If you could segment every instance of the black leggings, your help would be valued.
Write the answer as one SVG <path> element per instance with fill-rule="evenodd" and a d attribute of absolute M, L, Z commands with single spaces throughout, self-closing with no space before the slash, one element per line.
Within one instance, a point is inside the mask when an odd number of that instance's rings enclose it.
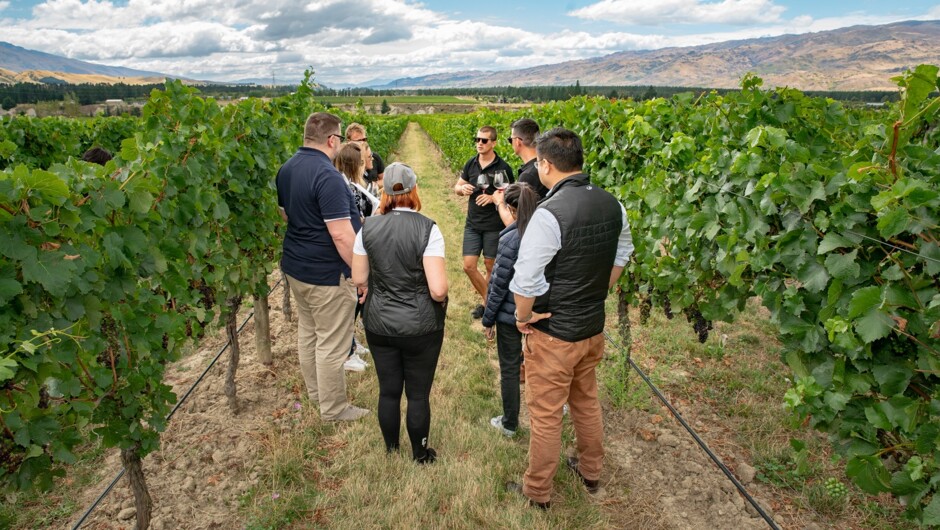
<path fill-rule="evenodd" d="M 513 431 L 517 430 L 520 407 L 520 366 L 523 360 L 522 351 L 522 334 L 517 328 L 515 324 L 505 324 L 498 321 L 496 325 L 497 337 L 497 347 L 500 370 L 500 379 L 503 410 L 502 426 L 506 429 Z"/>
<path fill-rule="evenodd" d="M 361 313 L 364 306 L 364 304 L 357 301 L 356 307 L 354 311 L 354 324 L 357 319 Z M 351 356 L 356 353 L 356 344 L 355 333 L 354 331 L 352 338 L 351 348 L 347 358 L 353 357 Z"/>
<path fill-rule="evenodd" d="M 374 334 L 366 330 L 366 338 L 370 348 L 379 382 L 380 392 L 378 407 L 378 420 L 388 452 L 398 450 L 401 418 L 400 407 L 403 389 L 407 399 L 406 427 L 412 447 L 413 459 L 420 459 L 427 455 L 430 415 L 429 396 L 444 336 L 443 330 L 426 335 L 413 337 L 393 337 Z"/>

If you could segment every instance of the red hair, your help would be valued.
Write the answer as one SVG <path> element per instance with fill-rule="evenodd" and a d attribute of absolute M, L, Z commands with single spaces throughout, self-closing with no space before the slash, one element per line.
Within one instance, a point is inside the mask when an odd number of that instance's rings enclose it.
<path fill-rule="evenodd" d="M 378 210 L 380 214 L 385 214 L 391 211 L 395 208 L 409 208 L 419 212 L 421 208 L 421 202 L 417 192 L 417 186 L 406 193 L 398 195 L 390 195 L 386 193 L 382 194 Z"/>

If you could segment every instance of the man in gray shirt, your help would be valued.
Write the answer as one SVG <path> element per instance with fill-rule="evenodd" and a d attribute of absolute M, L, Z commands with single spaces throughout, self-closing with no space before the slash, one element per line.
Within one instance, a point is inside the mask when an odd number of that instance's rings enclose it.
<path fill-rule="evenodd" d="M 603 428 L 595 369 L 603 355 L 604 304 L 609 290 L 617 281 L 633 250 L 632 240 L 624 208 L 612 195 L 591 183 L 589 177 L 582 172 L 583 150 L 580 138 L 571 131 L 556 127 L 537 138 L 536 144 L 538 173 L 541 181 L 550 191 L 531 219 L 522 238 L 510 290 L 515 294 L 517 328 L 526 335 L 524 355 L 526 360 L 526 399 L 530 415 L 529 464 L 522 484 L 511 482 L 506 487 L 525 496 L 531 504 L 544 509 L 548 508 L 561 445 L 563 406 L 567 401 L 576 432 L 579 456 L 569 458 L 567 464 L 592 494 L 598 492 L 603 456 Z"/>

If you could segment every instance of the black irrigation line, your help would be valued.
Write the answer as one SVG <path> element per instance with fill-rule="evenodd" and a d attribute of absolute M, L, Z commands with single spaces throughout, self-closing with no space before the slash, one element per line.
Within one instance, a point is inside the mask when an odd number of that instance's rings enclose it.
<path fill-rule="evenodd" d="M 197 379 L 191 386 L 170 412 L 164 420 L 168 422 L 202 381 L 209 371 L 216 363 L 231 344 L 230 338 Z M 105 490 L 101 493 L 90 507 L 85 511 L 83 515 L 75 524 L 71 530 L 78 530 L 81 526 L 102 501 L 106 498 L 126 472 L 126 469 L 122 467 L 121 471 L 118 473 Z M 242 323 L 237 330 L 236 334 L 240 334 L 243 329 L 253 317 L 254 311 L 252 310 Z M 283 276 L 269 291 L 267 297 L 279 287 L 283 281 Z"/>
<path fill-rule="evenodd" d="M 626 359 L 632 368 L 636 371 L 657 397 L 688 432 L 702 449 L 734 485 L 737 489 L 772 529 L 781 530 L 775 522 L 764 510 L 720 459 L 707 445 L 684 419 L 679 412 L 666 398 L 649 378 L 624 350 L 623 346 L 616 343 L 605 330 L 604 336 L 610 344 L 626 355 Z"/>

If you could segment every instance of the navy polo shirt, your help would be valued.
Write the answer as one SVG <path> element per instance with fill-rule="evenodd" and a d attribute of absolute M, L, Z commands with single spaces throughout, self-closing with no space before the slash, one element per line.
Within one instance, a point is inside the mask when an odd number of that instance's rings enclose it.
<path fill-rule="evenodd" d="M 361 224 L 355 199 L 346 180 L 339 172 L 325 153 L 316 149 L 302 147 L 279 169 L 276 179 L 278 205 L 283 208 L 288 218 L 287 232 L 284 239 L 281 266 L 283 272 L 306 284 L 337 286 L 340 281 L 340 275 L 351 276 L 350 268 L 340 256 L 328 231 L 327 222 L 333 220 L 350 219 L 354 232 L 359 232 Z"/>

